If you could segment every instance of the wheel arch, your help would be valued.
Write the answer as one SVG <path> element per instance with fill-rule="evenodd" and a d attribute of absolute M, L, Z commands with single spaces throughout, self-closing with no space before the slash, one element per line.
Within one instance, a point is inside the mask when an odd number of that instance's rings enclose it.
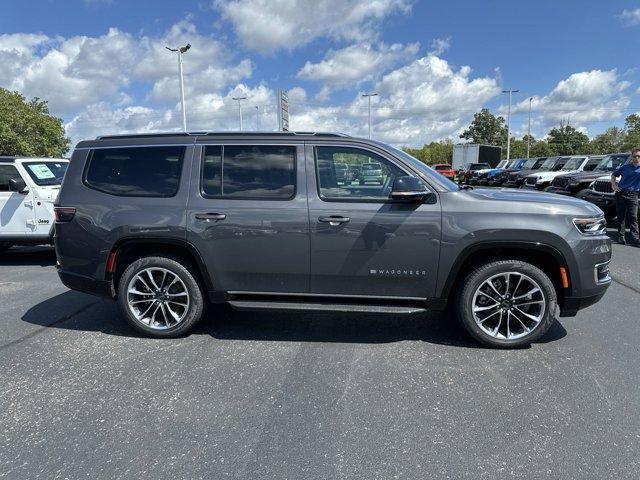
<path fill-rule="evenodd" d="M 196 248 L 190 243 L 173 238 L 122 238 L 112 248 L 108 257 L 115 255 L 115 268 L 112 274 L 107 271 L 105 280 L 112 282 L 113 291 L 117 292 L 120 279 L 127 266 L 137 259 L 146 256 L 156 255 L 173 257 L 187 262 L 195 267 L 196 278 L 212 302 L 218 301 L 208 269 L 202 257 Z"/>
<path fill-rule="evenodd" d="M 527 241 L 515 241 L 511 240 L 506 242 L 493 241 L 479 242 L 466 247 L 456 259 L 442 287 L 439 291 L 439 297 L 442 303 L 448 304 L 457 292 L 458 287 L 466 274 L 475 267 L 495 260 L 514 259 L 526 261 L 538 267 L 549 276 L 556 290 L 559 305 L 562 309 L 564 296 L 571 296 L 571 292 L 579 288 L 579 279 L 577 273 L 572 274 L 577 268 L 559 249 L 546 243 Z M 560 267 L 565 267 L 567 275 L 568 288 L 563 288 Z"/>

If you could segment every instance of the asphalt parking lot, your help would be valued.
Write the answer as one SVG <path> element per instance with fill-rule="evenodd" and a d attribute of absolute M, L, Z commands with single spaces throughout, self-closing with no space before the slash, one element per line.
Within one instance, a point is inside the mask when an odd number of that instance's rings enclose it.
<path fill-rule="evenodd" d="M 0 257 L 0 479 L 64 478 L 184 478 L 231 479 L 552 478 L 637 478 L 640 470 L 640 370 L 638 313 L 640 309 L 640 249 L 614 245 L 613 283 L 603 301 L 573 318 L 559 320 L 541 342 L 518 351 L 488 350 L 475 345 L 447 315 L 430 313 L 403 317 L 363 314 L 250 314 L 224 310 L 208 317 L 191 336 L 176 340 L 153 340 L 139 337 L 121 320 L 115 303 L 67 290 L 57 279 L 54 254 L 50 248 L 15 248 Z"/>

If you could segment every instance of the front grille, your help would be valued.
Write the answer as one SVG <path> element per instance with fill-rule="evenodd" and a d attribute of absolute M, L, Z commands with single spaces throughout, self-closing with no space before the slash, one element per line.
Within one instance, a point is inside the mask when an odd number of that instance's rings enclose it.
<path fill-rule="evenodd" d="M 593 190 L 600 193 L 605 193 L 612 194 L 613 192 L 612 186 L 610 181 L 608 180 L 596 180 L 594 183 Z"/>
<path fill-rule="evenodd" d="M 525 181 L 526 184 L 529 185 L 536 185 L 537 179 L 537 177 L 527 177 Z"/>
<path fill-rule="evenodd" d="M 566 188 L 568 185 L 570 180 L 569 177 L 562 176 L 558 176 L 553 180 L 552 185 L 555 187 L 562 188 Z"/>

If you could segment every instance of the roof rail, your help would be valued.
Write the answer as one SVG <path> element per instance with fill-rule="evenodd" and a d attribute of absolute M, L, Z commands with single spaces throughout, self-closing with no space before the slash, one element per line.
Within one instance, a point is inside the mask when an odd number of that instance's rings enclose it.
<path fill-rule="evenodd" d="M 131 134 L 105 135 L 96 137 L 97 140 L 114 139 L 139 138 L 166 137 L 171 136 L 175 137 L 186 136 L 206 136 L 210 137 L 225 136 L 264 136 L 269 137 L 292 136 L 314 136 L 337 137 L 350 137 L 349 135 L 338 132 L 303 132 L 299 131 L 287 132 L 235 132 L 231 131 L 223 132 L 195 131 L 191 132 L 167 132 L 151 133 Z"/>

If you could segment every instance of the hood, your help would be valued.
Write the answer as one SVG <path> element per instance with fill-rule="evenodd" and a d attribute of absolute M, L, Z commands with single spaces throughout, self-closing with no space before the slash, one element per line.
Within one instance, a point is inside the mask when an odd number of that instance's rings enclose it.
<path fill-rule="evenodd" d="M 518 177 L 525 177 L 533 173 L 540 172 L 540 170 L 526 169 L 528 170 L 516 170 L 512 173 L 516 173 Z"/>
<path fill-rule="evenodd" d="M 478 188 L 471 190 L 465 190 L 461 191 L 473 199 L 496 206 L 490 210 L 501 212 L 507 211 L 527 213 L 563 214 L 581 216 L 595 216 L 604 214 L 601 210 L 593 204 L 573 197 L 541 192 L 506 188 L 494 189 L 487 189 Z M 508 203 L 509 207 L 503 206 L 502 203 Z"/>
<path fill-rule="evenodd" d="M 571 174 L 575 172 L 567 171 L 542 171 L 538 172 L 535 172 L 527 177 L 535 177 L 543 181 L 549 181 L 561 175 L 567 175 Z"/>
<path fill-rule="evenodd" d="M 612 172 L 600 171 L 592 171 L 588 172 L 573 172 L 565 174 L 567 178 L 571 181 L 585 182 L 589 182 L 601 177 L 604 175 L 610 175 Z"/>

